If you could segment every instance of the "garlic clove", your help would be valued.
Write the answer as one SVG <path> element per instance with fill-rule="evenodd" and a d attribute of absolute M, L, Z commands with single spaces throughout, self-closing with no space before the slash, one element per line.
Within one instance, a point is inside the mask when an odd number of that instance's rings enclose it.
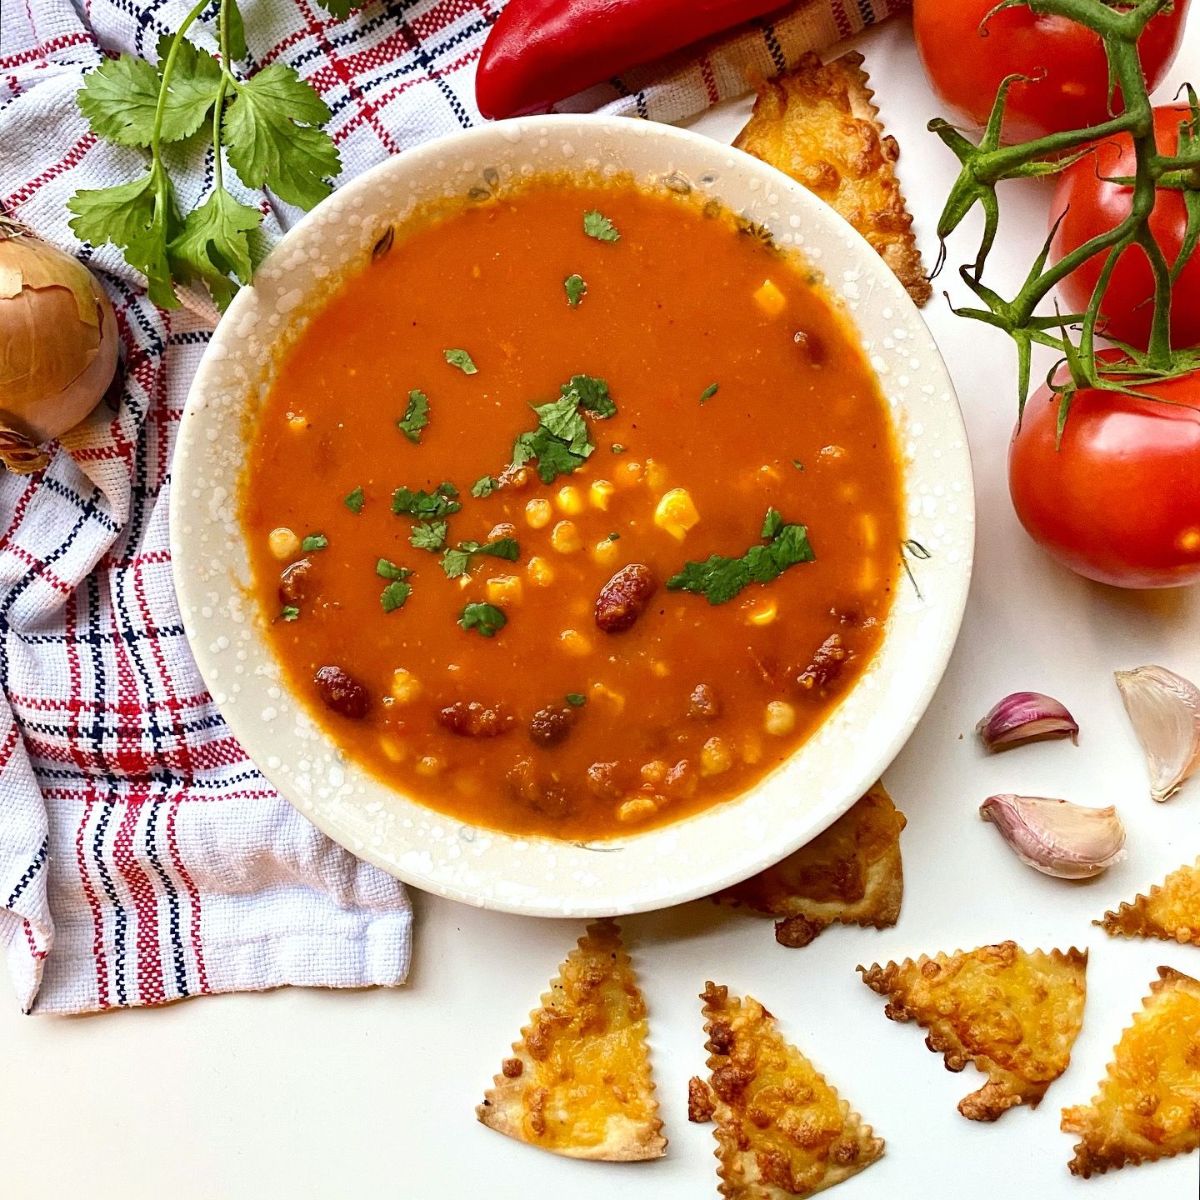
<path fill-rule="evenodd" d="M 1010 694 L 998 702 L 975 727 L 989 754 L 1032 742 L 1068 737 L 1077 743 L 1079 726 L 1071 714 L 1062 703 L 1054 698 L 1039 692 L 1022 691 Z"/>
<path fill-rule="evenodd" d="M 1185 780 L 1200 768 L 1200 689 L 1183 677 L 1161 666 L 1147 665 L 1128 671 L 1117 671 L 1115 677 L 1124 705 L 1147 759 L 1153 799 L 1161 803 L 1170 798 Z"/>
<path fill-rule="evenodd" d="M 989 797 L 980 807 L 981 818 L 994 824 L 1001 835 L 1022 862 L 1047 875 L 1067 879 L 1084 879 L 1098 875 L 1122 857 L 1126 834 L 1122 822 L 1114 807 L 1095 808 L 1078 805 L 1059 799 L 1001 794 Z"/>

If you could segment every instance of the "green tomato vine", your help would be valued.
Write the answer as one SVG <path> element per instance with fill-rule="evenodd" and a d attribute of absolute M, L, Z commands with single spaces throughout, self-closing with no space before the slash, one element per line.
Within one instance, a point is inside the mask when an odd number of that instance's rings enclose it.
<path fill-rule="evenodd" d="M 1105 0 L 1001 0 L 988 16 L 1009 8 L 1024 7 L 1037 15 L 1065 17 L 1095 32 L 1102 40 L 1109 64 L 1110 95 L 1119 87 L 1124 110 L 1094 127 L 1055 133 L 1019 145 L 1003 146 L 1001 139 L 1008 90 L 1014 83 L 1028 81 L 1028 76 L 1012 75 L 1001 84 L 987 125 L 977 145 L 942 117 L 930 122 L 929 127 L 957 157 L 962 167 L 937 224 L 941 250 L 936 274 L 946 260 L 945 241 L 978 205 L 984 216 L 984 228 L 974 261 L 959 268 L 961 278 L 985 307 L 958 307 L 954 312 L 1007 332 L 1017 346 L 1019 406 L 1022 413 L 1029 394 L 1033 345 L 1047 346 L 1058 353 L 1047 382 L 1058 396 L 1060 434 L 1075 392 L 1084 387 L 1130 393 L 1140 383 L 1176 377 L 1200 368 L 1200 349 L 1172 347 L 1170 337 L 1171 286 L 1200 239 L 1200 109 L 1194 89 L 1186 87 L 1191 117 L 1181 124 L 1177 154 L 1161 155 L 1156 145 L 1152 108 L 1136 45 L 1148 23 L 1174 0 L 1141 0 L 1117 8 Z M 985 267 L 996 240 L 1001 215 L 996 184 L 1009 179 L 1046 177 L 1058 173 L 1093 152 L 1098 141 L 1120 134 L 1131 137 L 1136 157 L 1135 175 L 1115 181 L 1131 187 L 1130 213 L 1122 222 L 1048 265 L 1052 232 L 1015 296 L 1006 299 L 984 282 Z M 1143 249 L 1152 269 L 1155 287 L 1152 332 L 1145 352 L 1117 342 L 1124 354 L 1119 361 L 1097 362 L 1095 345 L 1100 305 L 1119 257 L 1134 245 Z M 1150 219 L 1160 187 L 1181 190 L 1188 218 L 1183 243 L 1176 262 L 1168 263 L 1151 230 Z M 1039 312 L 1052 289 L 1083 263 L 1098 255 L 1106 256 L 1099 279 L 1084 313 Z"/>

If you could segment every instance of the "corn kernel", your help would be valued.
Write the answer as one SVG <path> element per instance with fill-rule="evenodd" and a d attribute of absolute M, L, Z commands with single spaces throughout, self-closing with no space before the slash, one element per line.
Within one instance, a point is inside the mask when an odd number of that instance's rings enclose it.
<path fill-rule="evenodd" d="M 647 484 L 655 491 L 659 491 L 666 486 L 667 478 L 667 471 L 663 464 L 653 459 L 647 459 L 645 466 L 645 476 Z"/>
<path fill-rule="evenodd" d="M 275 558 L 282 561 L 294 558 L 301 550 L 301 540 L 295 532 L 287 527 L 277 527 L 268 534 L 268 543 L 270 551 Z"/>
<path fill-rule="evenodd" d="M 729 747 L 725 741 L 719 737 L 712 737 L 705 742 L 700 751 L 700 771 L 703 776 L 714 776 L 728 771 L 733 764 L 733 758 Z"/>
<path fill-rule="evenodd" d="M 574 629 L 567 629 L 560 633 L 560 644 L 563 650 L 570 655 L 580 657 L 589 654 L 592 648 L 590 640 Z"/>
<path fill-rule="evenodd" d="M 681 542 L 685 538 L 688 531 L 698 523 L 700 517 L 688 490 L 681 488 L 676 488 L 667 492 L 660 500 L 655 510 L 654 519 L 656 525 Z"/>
<path fill-rule="evenodd" d="M 532 481 L 533 477 L 532 473 L 528 467 L 522 466 L 514 469 L 506 470 L 504 474 L 504 486 L 509 489 L 524 490 Z"/>
<path fill-rule="evenodd" d="M 651 817 L 657 812 L 658 806 L 653 798 L 646 796 L 638 796 L 625 801 L 619 805 L 616 811 L 617 820 L 623 823 L 634 823 L 646 820 Z"/>
<path fill-rule="evenodd" d="M 397 764 L 403 762 L 407 754 L 407 748 L 404 743 L 391 736 L 386 735 L 380 738 L 380 748 L 386 757 L 392 762 Z"/>
<path fill-rule="evenodd" d="M 418 759 L 415 765 L 416 772 L 422 776 L 431 777 L 440 773 L 443 766 L 441 759 L 436 756 L 430 755 L 426 755 Z"/>
<path fill-rule="evenodd" d="M 292 412 L 287 412 L 286 419 L 289 429 L 293 432 L 303 432 L 309 428 L 310 424 L 307 418 L 300 414 Z"/>
<path fill-rule="evenodd" d="M 538 529 L 545 528 L 553 518 L 553 511 L 550 502 L 542 497 L 529 500 L 525 507 L 525 515 L 527 523 L 531 528 Z"/>
<path fill-rule="evenodd" d="M 668 769 L 667 763 L 661 760 L 653 760 L 643 765 L 640 770 L 640 776 L 645 783 L 652 784 L 659 784 L 665 780 Z"/>
<path fill-rule="evenodd" d="M 788 735 L 793 731 L 796 721 L 795 709 L 791 704 L 784 701 L 771 701 L 766 705 L 764 720 L 764 728 L 767 733 L 773 736 L 779 737 Z"/>
<path fill-rule="evenodd" d="M 574 523 L 568 520 L 558 521 L 551 532 L 550 543 L 553 549 L 562 554 L 578 552 L 582 547 L 582 541 Z"/>
<path fill-rule="evenodd" d="M 610 708 L 614 714 L 618 715 L 622 713 L 626 703 L 624 695 L 599 682 L 592 684 L 591 691 L 592 698 Z"/>
<path fill-rule="evenodd" d="M 399 703 L 404 704 L 410 703 L 417 699 L 422 690 L 421 682 L 413 673 L 401 667 L 393 672 L 390 688 L 390 693 L 393 699 Z"/>
<path fill-rule="evenodd" d="M 761 761 L 763 750 L 761 741 L 755 735 L 749 735 L 743 741 L 741 753 L 742 761 L 748 765 L 754 765 Z"/>
<path fill-rule="evenodd" d="M 589 488 L 589 498 L 592 505 L 603 511 L 607 511 L 610 500 L 616 489 L 613 483 L 605 479 L 601 479 L 592 483 Z"/>
<path fill-rule="evenodd" d="M 617 542 L 610 538 L 606 538 L 592 546 L 591 556 L 596 563 L 606 566 L 613 565 L 619 557 L 619 547 Z"/>
<path fill-rule="evenodd" d="M 776 317 L 783 313 L 787 305 L 786 297 L 782 291 L 768 278 L 753 294 L 753 299 L 768 316 Z"/>
<path fill-rule="evenodd" d="M 517 533 L 516 527 L 513 523 L 505 521 L 498 523 L 492 527 L 488 534 L 487 541 L 493 541 L 515 537 Z"/>
<path fill-rule="evenodd" d="M 569 516 L 576 516 L 583 513 L 585 506 L 583 496 L 579 488 L 571 485 L 567 485 L 559 489 L 556 495 L 556 502 L 560 511 Z"/>
<path fill-rule="evenodd" d="M 665 660 L 657 659 L 651 662 L 650 666 L 652 674 L 659 678 L 665 678 L 669 676 L 671 672 L 670 666 Z"/>
<path fill-rule="evenodd" d="M 554 581 L 554 570 L 547 560 L 539 556 L 533 556 L 527 561 L 526 571 L 530 584 L 537 587 L 549 587 Z"/>
<path fill-rule="evenodd" d="M 770 598 L 746 607 L 744 618 L 746 624 L 758 627 L 764 627 L 774 622 L 778 615 L 778 606 L 775 598 Z"/>
<path fill-rule="evenodd" d="M 486 593 L 489 602 L 502 608 L 521 603 L 523 591 L 523 586 L 519 577 L 508 575 L 490 577 L 486 582 Z"/>
<path fill-rule="evenodd" d="M 626 488 L 634 486 L 641 482 L 644 472 L 643 466 L 639 461 L 632 460 L 620 464 L 614 473 L 616 486 Z"/>

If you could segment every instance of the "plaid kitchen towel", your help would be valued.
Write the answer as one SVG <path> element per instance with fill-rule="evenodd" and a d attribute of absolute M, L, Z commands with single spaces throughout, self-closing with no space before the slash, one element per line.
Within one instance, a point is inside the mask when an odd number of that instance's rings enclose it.
<path fill-rule="evenodd" d="M 127 51 L 153 59 L 158 37 L 180 27 L 191 0 L 3 0 L 0 11 L 0 208 L 91 264 L 114 301 L 124 347 L 124 393 L 64 441 L 44 473 L 0 477 L 0 930 L 21 1006 L 28 1012 L 82 1012 L 287 984 L 354 986 L 401 983 L 409 967 L 411 911 L 402 886 L 321 836 L 276 794 L 234 741 L 204 688 L 187 648 L 172 587 L 167 532 L 170 455 L 185 396 L 215 315 L 205 300 L 185 295 L 182 311 L 157 311 L 113 247 L 80 246 L 67 226 L 66 202 L 76 189 L 116 184 L 145 171 L 140 154 L 98 142 L 74 106 L 82 75 L 105 56 Z M 242 71 L 288 63 L 315 86 L 333 111 L 329 129 L 342 155 L 344 179 L 427 138 L 475 124 L 472 70 L 500 0 L 398 0 L 369 3 L 346 21 L 335 21 L 311 0 L 241 0 L 249 49 Z M 746 89 L 748 78 L 782 69 L 806 50 L 828 46 L 903 6 L 903 0 L 809 0 L 772 23 L 761 22 L 573 98 L 561 106 L 677 121 Z M 211 182 L 211 153 L 179 168 L 181 206 L 190 207 Z M 296 214 L 269 194 L 257 195 L 269 242 Z M 214 0 L 192 29 L 209 50 Z"/>

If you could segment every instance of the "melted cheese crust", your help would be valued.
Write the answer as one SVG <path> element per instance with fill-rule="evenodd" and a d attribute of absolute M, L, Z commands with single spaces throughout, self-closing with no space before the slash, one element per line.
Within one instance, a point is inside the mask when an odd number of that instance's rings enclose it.
<path fill-rule="evenodd" d="M 1122 903 L 1117 912 L 1107 911 L 1101 921 L 1093 922 L 1114 936 L 1159 938 L 1200 946 L 1200 858 L 1192 865 L 1185 865 L 1167 876 L 1161 885 L 1152 886 L 1148 894 L 1140 894 L 1131 902 Z"/>

